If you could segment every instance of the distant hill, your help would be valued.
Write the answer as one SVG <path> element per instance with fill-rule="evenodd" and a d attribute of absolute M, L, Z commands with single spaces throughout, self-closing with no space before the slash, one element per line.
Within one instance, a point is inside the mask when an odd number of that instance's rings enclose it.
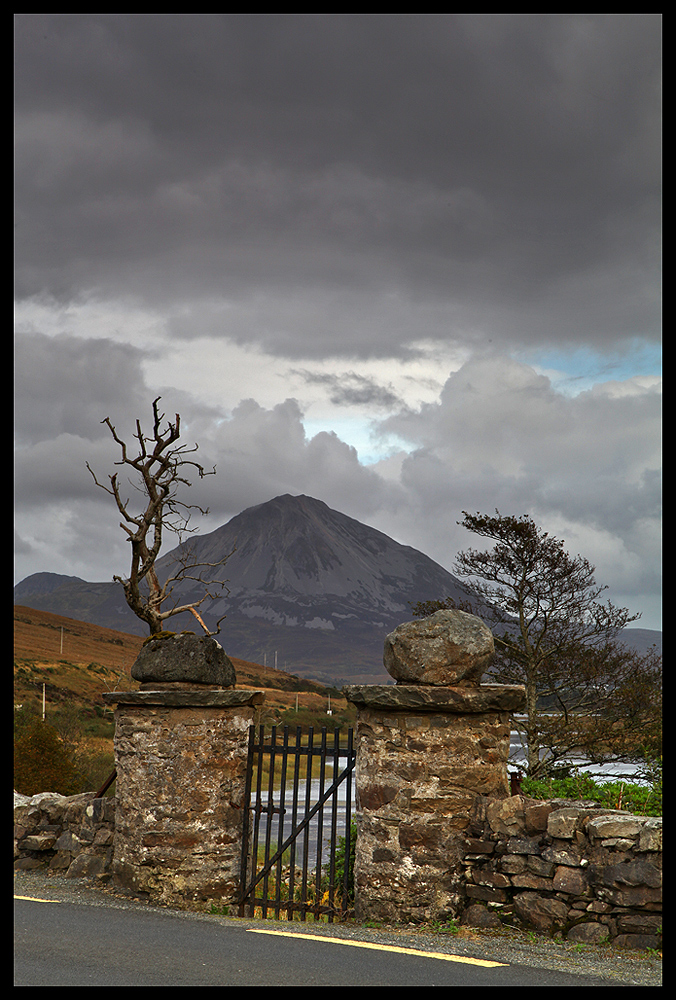
<path fill-rule="evenodd" d="M 102 701 L 105 692 L 136 690 L 140 685 L 130 677 L 130 670 L 143 641 L 141 637 L 19 605 L 14 608 L 14 708 L 40 714 L 44 708 L 46 721 L 57 727 L 80 771 L 83 789 L 95 790 L 102 786 L 114 769 L 113 743 L 115 726 L 113 710 Z M 354 724 L 354 708 L 334 689 L 328 690 L 321 685 L 256 663 L 233 658 L 238 688 L 263 689 L 266 699 L 256 710 L 255 724 L 314 727 L 317 732 L 322 727 L 343 729 Z"/>
<path fill-rule="evenodd" d="M 14 656 L 16 660 L 34 660 L 40 662 L 68 662 L 87 665 L 91 663 L 125 674 L 130 691 L 139 685 L 131 677 L 131 669 L 144 641 L 141 637 L 23 606 L 14 605 Z M 286 672 L 233 657 L 238 687 L 260 687 L 266 689 L 293 691 L 301 689 L 324 694 L 325 687 L 315 682 L 303 680 Z"/>
<path fill-rule="evenodd" d="M 14 611 L 14 703 L 21 706 L 30 703 L 36 708 L 41 707 L 44 684 L 48 711 L 61 710 L 68 705 L 86 713 L 111 714 L 104 708 L 102 695 L 107 691 L 134 691 L 140 686 L 131 676 L 131 668 L 144 640 L 140 637 L 16 604 Z M 319 718 L 331 704 L 333 718 L 321 721 L 322 725 L 340 724 L 340 715 L 350 712 L 344 697 L 334 689 L 329 690 L 322 684 L 260 664 L 233 657 L 238 688 L 263 689 L 266 695 L 261 718 L 275 722 L 281 713 L 297 710 L 311 713 Z M 288 720 L 291 725 L 308 720 Z"/>
<path fill-rule="evenodd" d="M 230 591 L 226 598 L 206 601 L 199 609 L 209 629 L 225 613 L 220 640 L 229 655 L 256 662 L 275 663 L 290 671 L 325 683 L 390 681 L 382 663 L 384 637 L 401 622 L 411 618 L 410 602 L 445 596 L 464 598 L 472 595 L 462 583 L 427 556 L 309 497 L 285 495 L 248 509 L 211 533 L 191 538 L 196 559 L 214 563 L 236 549 L 222 571 Z M 147 635 L 144 624 L 128 609 L 120 585 L 112 583 L 92 583 L 76 578 L 40 573 L 23 580 L 15 589 L 15 602 L 126 632 Z M 176 589 L 181 602 L 201 597 L 203 593 L 189 580 Z M 181 550 L 177 549 L 157 561 L 160 575 L 169 574 Z M 172 619 L 171 628 L 195 629 L 195 619 L 189 613 Z"/>
<path fill-rule="evenodd" d="M 662 655 L 662 631 L 658 630 L 635 628 L 625 628 L 621 633 L 620 638 L 629 648 L 634 650 L 640 654 L 644 654 L 653 646 L 655 646 L 659 654 Z"/>
<path fill-rule="evenodd" d="M 210 630 L 224 613 L 219 639 L 231 657 L 274 665 L 325 684 L 390 682 L 382 662 L 384 637 L 402 622 L 412 619 L 411 603 L 446 597 L 478 603 L 475 595 L 462 582 L 424 554 L 310 497 L 284 495 L 246 510 L 209 534 L 192 536 L 189 543 L 197 560 L 216 563 L 234 550 L 220 574 L 229 589 L 227 596 L 202 603 L 200 612 Z M 128 609 L 119 583 L 92 583 L 76 578 L 41 572 L 22 580 L 15 589 L 14 602 L 128 633 L 147 635 L 146 626 Z M 661 649 L 661 633 L 643 629 L 628 629 L 624 638 L 641 649 L 656 641 Z M 193 581 L 185 581 L 176 592 L 182 604 L 203 596 Z M 161 579 L 169 575 L 180 554 L 180 547 L 157 561 Z M 188 613 L 172 618 L 168 628 L 195 630 L 195 619 Z"/>

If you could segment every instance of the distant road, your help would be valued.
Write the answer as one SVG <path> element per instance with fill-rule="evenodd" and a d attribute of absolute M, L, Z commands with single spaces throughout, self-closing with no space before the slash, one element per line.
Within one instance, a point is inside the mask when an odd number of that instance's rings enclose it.
<path fill-rule="evenodd" d="M 509 986 L 621 986 L 617 981 L 510 964 L 502 964 L 453 953 L 452 940 L 440 939 L 441 952 L 424 952 L 411 946 L 412 935 L 403 937 L 401 946 L 364 940 L 364 929 L 333 926 L 317 931 L 288 932 L 284 924 L 267 925 L 152 908 L 82 904 L 15 897 L 15 986 Z"/>

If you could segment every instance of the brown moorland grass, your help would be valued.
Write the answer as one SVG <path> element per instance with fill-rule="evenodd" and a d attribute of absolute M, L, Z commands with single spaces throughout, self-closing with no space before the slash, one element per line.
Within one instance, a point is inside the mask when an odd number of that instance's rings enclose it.
<path fill-rule="evenodd" d="M 46 686 L 48 701 L 63 703 L 71 699 L 90 707 L 103 705 L 102 694 L 108 690 L 135 690 L 139 684 L 131 678 L 131 668 L 144 641 L 141 637 L 24 606 L 16 605 L 14 609 L 14 662 L 15 702 L 41 701 L 43 682 Z M 266 691 L 266 709 L 271 710 L 292 710 L 296 707 L 320 714 L 327 707 L 327 692 L 323 685 L 309 681 L 301 681 L 294 675 L 252 662 L 231 657 L 235 668 L 238 688 L 260 688 Z M 345 699 L 332 692 L 331 705 L 336 712 L 343 711 L 348 707 Z M 227 653 L 227 630 L 219 638 Z M 298 690 L 299 686 L 310 690 Z"/>
<path fill-rule="evenodd" d="M 46 721 L 55 726 L 65 740 L 91 788 L 98 788 L 114 768 L 113 743 L 115 725 L 113 710 L 102 701 L 104 692 L 136 690 L 140 685 L 131 676 L 131 668 L 144 641 L 141 637 L 24 606 L 14 606 L 14 705 L 41 715 L 44 692 Z M 331 691 L 331 705 L 335 713 L 333 717 L 325 716 L 329 694 L 323 686 L 256 663 L 231 657 L 236 670 L 237 688 L 264 689 L 267 698 L 257 713 L 256 723 L 325 726 L 341 725 L 345 720 L 338 717 L 348 709 L 346 700 Z M 227 650 L 226 633 L 218 638 Z"/>

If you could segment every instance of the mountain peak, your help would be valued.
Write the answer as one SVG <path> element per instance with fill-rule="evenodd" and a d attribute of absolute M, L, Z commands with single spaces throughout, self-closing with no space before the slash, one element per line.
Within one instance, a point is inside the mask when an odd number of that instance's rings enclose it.
<path fill-rule="evenodd" d="M 220 640 L 229 655 L 256 662 L 277 659 L 292 672 L 327 683 L 382 683 L 391 681 L 382 664 L 384 636 L 412 616 L 411 603 L 448 597 L 477 601 L 468 588 L 428 556 L 308 496 L 285 494 L 248 508 L 209 534 L 192 536 L 188 543 L 197 561 L 214 564 L 229 556 L 220 574 L 225 583 L 224 597 L 203 600 L 199 611 L 210 630 L 224 614 Z M 15 589 L 15 602 L 122 631 L 146 635 L 147 628 L 127 607 L 121 586 L 114 583 L 87 583 L 77 578 L 41 572 L 25 579 Z M 176 590 L 175 597 L 186 604 L 204 597 L 204 590 L 195 580 L 185 580 Z M 180 547 L 157 561 L 160 578 L 167 579 L 181 554 Z M 195 629 L 195 619 L 187 612 L 170 620 L 171 630 Z M 645 641 L 661 641 L 661 633 L 646 634 Z"/>
<path fill-rule="evenodd" d="M 70 576 L 48 572 L 38 572 L 25 578 L 15 586 L 14 591 L 15 603 L 20 601 L 24 594 L 39 595 L 47 595 L 70 583 L 85 583 L 82 579 L 76 576 Z"/>
<path fill-rule="evenodd" d="M 336 674 L 344 679 L 385 680 L 382 653 L 385 635 L 411 616 L 411 602 L 444 597 L 467 598 L 468 590 L 440 565 L 421 553 L 309 496 L 285 494 L 248 508 L 209 534 L 192 536 L 187 543 L 195 561 L 214 564 L 229 556 L 219 575 L 225 584 L 224 597 L 203 600 L 199 611 L 210 630 L 224 614 L 223 641 L 230 655 L 261 662 L 267 649 L 280 652 L 292 670 L 323 681 L 335 682 Z M 121 586 L 113 584 L 66 583 L 67 578 L 59 577 L 62 587 L 33 599 L 24 588 L 22 603 L 63 614 L 74 613 L 68 606 L 68 593 L 81 619 L 119 629 L 142 633 L 145 627 L 127 608 Z M 174 597 L 183 604 L 204 598 L 204 590 L 195 580 L 185 580 L 176 587 Z M 184 547 L 180 546 L 157 561 L 157 570 L 162 580 L 172 575 Z M 171 619 L 171 629 L 194 629 L 194 619 L 188 613 Z"/>
<path fill-rule="evenodd" d="M 263 593 L 325 598 L 329 595 L 355 600 L 365 607 L 377 605 L 381 610 L 399 614 L 406 609 L 407 598 L 397 592 L 415 589 L 415 600 L 438 595 L 442 577 L 446 594 L 463 586 L 440 566 L 412 548 L 401 545 L 383 533 L 329 507 L 326 503 L 304 495 L 294 496 L 286 494 L 245 510 L 212 533 L 192 539 L 189 544 L 197 559 L 213 563 L 235 547 L 235 553 L 228 559 L 226 570 L 233 595 L 241 588 Z M 178 549 L 162 559 L 162 568 L 177 560 Z"/>

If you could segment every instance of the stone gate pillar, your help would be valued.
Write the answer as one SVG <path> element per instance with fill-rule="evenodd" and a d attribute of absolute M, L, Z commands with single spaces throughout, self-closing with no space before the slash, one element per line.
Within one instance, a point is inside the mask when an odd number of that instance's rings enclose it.
<path fill-rule="evenodd" d="M 357 707 L 356 748 L 357 845 L 355 863 L 355 909 L 357 920 L 373 919 L 393 923 L 441 920 L 460 916 L 464 901 L 463 836 L 476 795 L 502 797 L 509 796 L 507 768 L 510 738 L 510 713 L 526 706 L 523 686 L 481 685 L 480 678 L 493 653 L 493 635 L 477 617 L 458 611 L 443 611 L 420 621 L 403 624 L 386 639 L 384 661 L 389 672 L 398 680 L 396 685 L 352 685 L 344 688 L 345 696 Z"/>
<path fill-rule="evenodd" d="M 257 707 L 265 700 L 263 691 L 236 690 L 233 665 L 214 638 L 183 634 L 155 640 L 144 646 L 131 672 L 141 683 L 139 691 L 107 693 L 104 700 L 115 705 L 116 816 L 112 880 L 122 888 L 164 904 L 207 903 L 233 906 L 238 902 L 248 734 Z"/>

